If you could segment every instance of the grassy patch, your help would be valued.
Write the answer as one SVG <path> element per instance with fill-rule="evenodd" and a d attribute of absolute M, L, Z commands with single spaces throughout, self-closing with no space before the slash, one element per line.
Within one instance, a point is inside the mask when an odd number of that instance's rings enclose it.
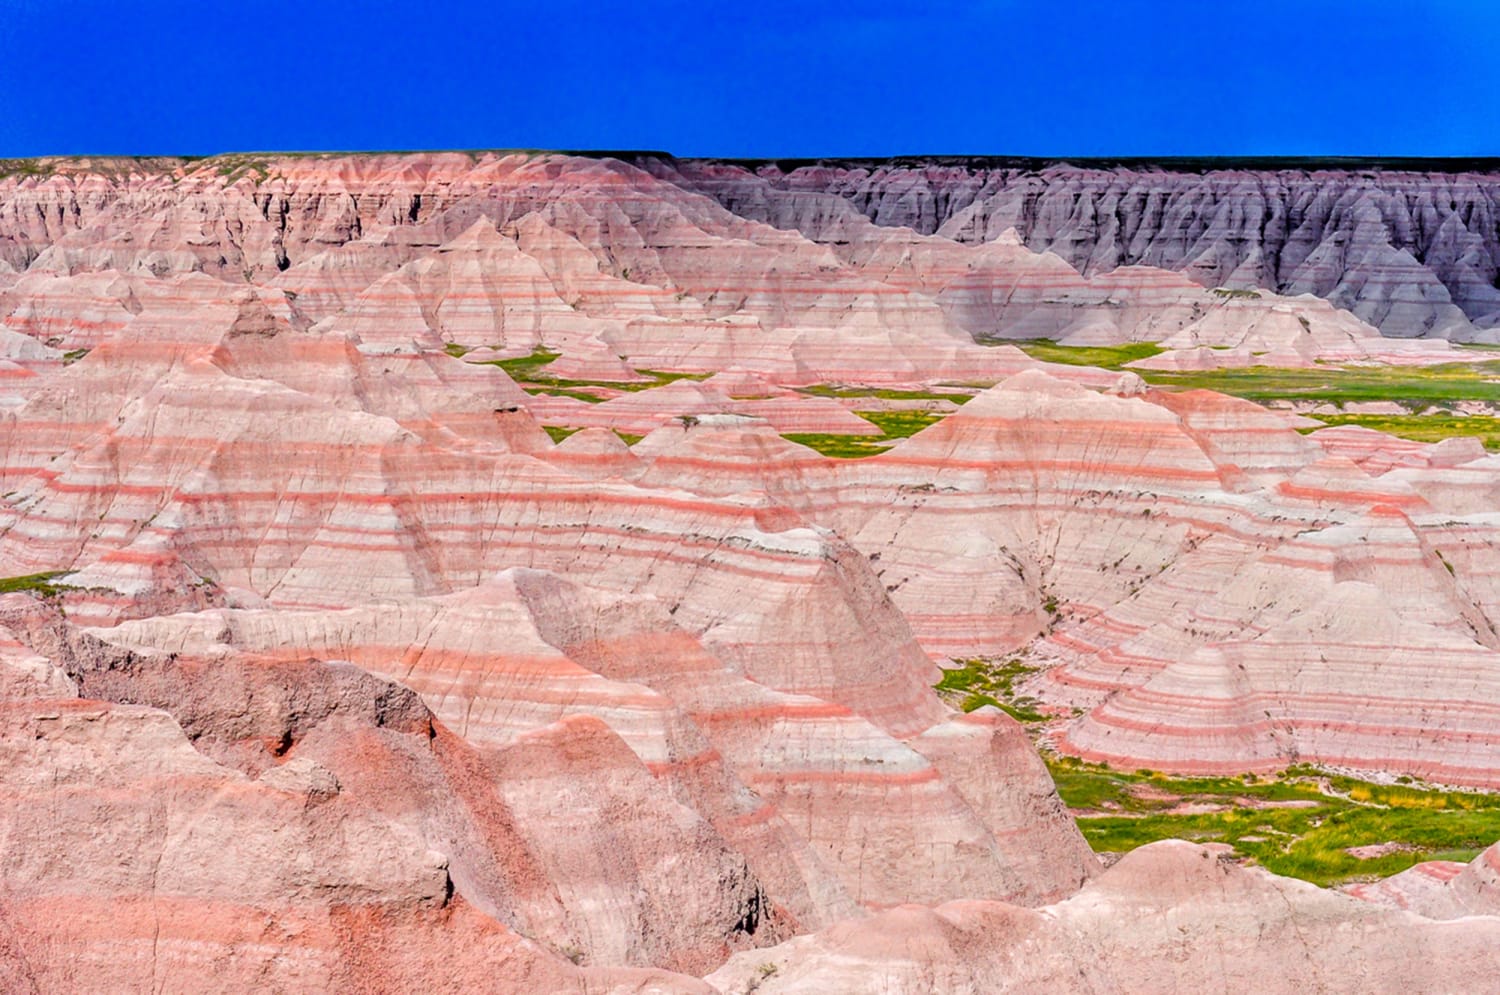
<path fill-rule="evenodd" d="M 1142 377 L 1153 384 L 1182 389 L 1205 388 L 1263 403 L 1280 400 L 1338 404 L 1389 400 L 1414 411 L 1433 406 L 1447 406 L 1466 400 L 1500 403 L 1500 362 L 1492 361 L 1444 364 L 1427 367 L 1370 366 L 1293 369 L 1262 367 L 1184 372 L 1139 371 Z"/>
<path fill-rule="evenodd" d="M 665 371 L 643 368 L 633 370 L 638 374 L 652 378 L 656 383 L 649 384 L 629 383 L 619 385 L 620 389 L 628 389 L 639 390 L 658 385 L 684 380 L 689 380 L 697 382 L 705 381 L 715 374 L 708 372 L 693 373 Z"/>
<path fill-rule="evenodd" d="M 628 446 L 632 446 L 641 440 L 645 436 L 637 434 L 623 432 L 617 429 L 613 432 Z"/>
<path fill-rule="evenodd" d="M 1159 839 L 1174 838 L 1229 844 L 1239 856 L 1275 872 L 1326 886 L 1358 879 L 1388 876 L 1427 859 L 1469 860 L 1500 837 L 1500 795 L 1445 791 L 1417 786 L 1381 785 L 1295 767 L 1270 778 L 1182 778 L 1147 772 L 1126 773 L 1064 757 L 1047 756 L 1048 764 L 1065 804 L 1085 814 L 1078 818 L 1080 828 L 1096 852 L 1123 852 Z M 1361 859 L 1346 852 L 1352 847 L 1394 843 L 1405 848 L 1373 859 Z M 1183 805 L 1210 810 L 1183 812 Z"/>
<path fill-rule="evenodd" d="M 254 184 L 258 186 L 270 177 L 271 163 L 269 158 L 234 154 L 215 156 L 213 162 L 217 174 L 227 186 L 248 175 Z"/>
<path fill-rule="evenodd" d="M 1488 359 L 1472 362 L 1456 362 L 1424 367 L 1376 366 L 1319 366 L 1308 369 L 1253 367 L 1185 372 L 1137 370 L 1152 385 L 1170 389 L 1207 389 L 1265 404 L 1280 402 L 1342 405 L 1371 401 L 1393 402 L 1407 409 L 1407 415 L 1312 415 L 1328 424 L 1358 424 L 1419 441 L 1435 441 L 1459 435 L 1474 435 L 1484 440 L 1487 447 L 1500 449 L 1500 419 L 1482 416 L 1462 417 L 1443 414 L 1421 415 L 1414 413 L 1431 407 L 1446 408 L 1467 400 L 1500 405 L 1500 360 Z M 1160 353 L 1161 348 L 1147 342 L 1113 347 L 1069 347 L 1046 341 L 1016 343 L 1031 356 L 1045 361 L 1119 369 L 1128 362 Z M 1465 351 L 1478 356 L 1493 355 L 1492 350 L 1465 346 Z"/>
<path fill-rule="evenodd" d="M 784 433 L 783 437 L 791 441 L 811 448 L 825 456 L 836 458 L 860 458 L 879 454 L 887 450 L 892 443 L 888 440 L 876 437 L 821 433 Z"/>
<path fill-rule="evenodd" d="M 44 162 L 37 159 L 0 159 L 0 177 L 12 176 L 33 177 L 51 176 L 57 168 L 50 162 Z"/>
<path fill-rule="evenodd" d="M 532 396 L 552 396 L 569 397 L 592 404 L 601 403 L 609 399 L 587 390 L 579 390 L 564 386 L 541 386 L 525 385 L 522 389 Z"/>
<path fill-rule="evenodd" d="M 1472 436 L 1479 438 L 1487 450 L 1500 450 L 1500 418 L 1489 416 L 1403 415 L 1371 415 L 1351 414 L 1329 415 L 1314 414 L 1309 416 L 1330 426 L 1355 425 L 1372 429 L 1419 442 L 1436 442 L 1455 437 Z M 1304 433 L 1315 429 L 1304 429 Z"/>
<path fill-rule="evenodd" d="M 549 435 L 554 443 L 558 443 L 581 430 L 578 428 L 565 427 L 557 426 L 543 426 L 544 431 Z"/>
<path fill-rule="evenodd" d="M 1048 339 L 1011 342 L 1033 358 L 1047 362 L 1121 370 L 1126 363 L 1160 354 L 1165 349 L 1154 343 L 1131 343 L 1113 346 L 1086 347 L 1061 345 Z"/>
<path fill-rule="evenodd" d="M 473 347 L 470 347 L 450 342 L 445 345 L 444 350 L 450 356 L 456 358 L 461 358 L 471 351 Z"/>
<path fill-rule="evenodd" d="M 948 400 L 961 405 L 972 395 L 956 392 L 942 392 L 926 390 L 879 388 L 843 387 L 821 384 L 797 389 L 800 393 L 819 397 L 852 399 L 871 398 L 891 400 Z M 955 389 L 976 389 L 992 385 L 955 385 Z"/>
<path fill-rule="evenodd" d="M 69 589 L 69 585 L 53 584 L 54 579 L 69 571 L 53 571 L 0 579 L 0 594 L 20 592 L 30 592 L 44 598 L 56 597 L 63 591 Z"/>
<path fill-rule="evenodd" d="M 835 458 L 861 458 L 886 452 L 899 439 L 906 438 L 946 417 L 942 412 L 899 410 L 895 411 L 859 411 L 855 413 L 880 428 L 881 436 L 872 436 L 820 433 L 784 433 L 784 438 L 816 450 L 823 455 Z"/>
<path fill-rule="evenodd" d="M 895 411 L 859 411 L 855 413 L 880 428 L 885 439 L 906 438 L 939 421 L 946 415 L 940 412 L 913 410 L 897 410 Z"/>
<path fill-rule="evenodd" d="M 626 392 L 638 392 L 682 380 L 702 381 L 711 377 L 713 373 L 693 373 L 640 369 L 633 372 L 649 379 L 624 381 L 592 379 L 573 379 L 550 376 L 543 369 L 562 354 L 544 347 L 537 347 L 529 356 L 498 360 L 475 360 L 476 365 L 497 365 L 530 393 L 557 393 L 590 401 L 602 400 L 587 392 L 591 389 L 604 389 Z M 450 343 L 445 348 L 449 355 L 460 357 L 472 350 L 468 347 Z"/>
<path fill-rule="evenodd" d="M 497 360 L 481 361 L 501 368 L 516 381 L 530 381 L 536 378 L 542 368 L 560 357 L 561 353 L 538 346 L 529 356 Z M 451 354 L 455 344 L 450 344 L 447 347 Z"/>
<path fill-rule="evenodd" d="M 87 347 L 66 351 L 61 358 L 64 365 L 70 365 L 84 358 L 90 351 Z"/>
<path fill-rule="evenodd" d="M 958 667 L 946 670 L 942 679 L 934 686 L 938 692 L 966 713 L 987 705 L 994 705 L 1021 722 L 1044 722 L 1049 717 L 1035 711 L 1036 699 L 1016 694 L 1015 682 L 1037 670 L 1014 658 L 1003 662 L 981 658 L 956 661 Z"/>

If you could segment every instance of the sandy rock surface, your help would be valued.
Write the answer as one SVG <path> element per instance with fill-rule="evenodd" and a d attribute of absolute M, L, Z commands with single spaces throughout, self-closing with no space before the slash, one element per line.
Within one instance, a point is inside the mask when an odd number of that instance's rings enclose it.
<path fill-rule="evenodd" d="M 1204 277 L 1209 263 L 1155 249 L 1110 260 L 1035 249 L 1037 225 L 1005 218 L 987 178 L 931 200 L 939 174 L 865 198 L 838 169 L 787 177 L 716 164 L 492 153 L 61 162 L 0 180 L 0 886 L 0 988 L 17 991 L 412 990 L 620 992 L 1122 990 L 1461 990 L 1498 973 L 1493 849 L 1467 868 L 1422 866 L 1349 898 L 1237 866 L 1188 843 L 1150 846 L 1101 869 L 1021 725 L 991 706 L 962 715 L 935 694 L 941 661 L 1025 659 L 1024 691 L 1053 712 L 1056 748 L 1133 769 L 1235 773 L 1307 762 L 1500 788 L 1500 526 L 1495 458 L 1470 441 L 1422 445 L 1347 426 L 1304 434 L 1308 419 L 1204 391 L 1157 391 L 1135 373 L 1043 364 L 999 340 L 1044 336 L 1095 346 L 1157 340 L 1166 366 L 1449 361 L 1448 342 L 1383 338 L 1405 314 L 1431 334 L 1467 334 L 1435 289 L 1422 307 L 1291 283 Z M 862 460 L 821 456 L 819 435 L 885 446 Z M 1204 283 L 1264 288 L 1224 295 Z"/>

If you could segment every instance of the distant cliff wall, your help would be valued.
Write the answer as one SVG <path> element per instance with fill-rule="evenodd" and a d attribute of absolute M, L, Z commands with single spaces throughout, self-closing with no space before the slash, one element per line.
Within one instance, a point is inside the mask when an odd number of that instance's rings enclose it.
<path fill-rule="evenodd" d="M 1178 270 L 1207 286 L 1260 287 L 1286 294 L 1313 293 L 1355 313 L 1391 336 L 1469 337 L 1473 329 L 1500 326 L 1500 163 L 1433 164 L 1442 168 L 1414 169 L 1349 159 L 1343 167 L 1237 168 L 1240 163 L 1073 165 L 938 159 L 831 163 L 680 163 L 682 174 L 740 214 L 754 198 L 746 188 L 762 185 L 775 192 L 831 192 L 880 225 L 902 226 L 967 242 L 990 241 L 1014 227 L 1029 248 L 1054 252 L 1087 275 L 1133 263 Z M 760 197 L 768 221 L 782 227 L 802 227 L 789 199 Z"/>

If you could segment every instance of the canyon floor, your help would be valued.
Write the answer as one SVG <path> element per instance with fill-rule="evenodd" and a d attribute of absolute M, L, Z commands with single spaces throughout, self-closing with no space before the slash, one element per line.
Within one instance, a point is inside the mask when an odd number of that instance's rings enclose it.
<path fill-rule="evenodd" d="M 1461 214 L 1453 176 L 1213 173 L 1163 178 L 1176 228 L 1131 169 L 1015 174 L 951 164 L 780 166 L 548 152 L 0 161 L 0 903 L 0 990 L 21 992 L 414 991 L 573 992 L 1478 991 L 1500 974 L 1500 417 L 1485 175 L 1469 178 Z M 1241 236 L 1251 192 L 1284 191 L 1286 207 L 1251 251 Z"/>

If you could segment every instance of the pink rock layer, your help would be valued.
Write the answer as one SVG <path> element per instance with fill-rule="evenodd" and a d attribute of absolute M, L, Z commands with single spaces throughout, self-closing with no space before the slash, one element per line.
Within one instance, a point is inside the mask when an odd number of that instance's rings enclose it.
<path fill-rule="evenodd" d="M 1045 366 L 988 339 L 1050 333 L 1083 343 L 1167 339 L 1175 356 L 1278 348 L 1295 362 L 1390 351 L 1368 326 L 1320 301 L 1215 295 L 1170 271 L 1134 266 L 1086 275 L 1009 237 L 979 246 L 874 224 L 834 194 L 811 188 L 772 198 L 797 227 L 705 195 L 674 166 L 554 156 L 426 155 L 78 165 L 0 183 L 0 363 L 0 574 L 18 590 L 0 598 L 0 764 L 1 965 L 16 990 L 251 989 L 742 990 L 756 983 L 823 992 L 887 977 L 893 990 L 985 990 L 1015 983 L 1104 988 L 1202 987 L 1226 967 L 1287 991 L 1333 977 L 1450 989 L 1494 966 L 1487 919 L 1446 928 L 1229 867 L 1193 847 L 1152 847 L 1102 875 L 1022 729 L 994 709 L 958 715 L 933 693 L 938 660 L 1025 653 L 1029 693 L 1079 713 L 1058 725 L 1060 749 L 1133 767 L 1194 771 L 1269 769 L 1299 759 L 1500 786 L 1495 459 L 1462 444 L 1419 446 L 1353 430 L 1300 433 L 1304 420 L 1210 393 L 1149 391 L 1137 375 Z M 933 425 L 868 460 L 832 460 L 782 437 L 792 431 L 872 433 L 849 398 L 793 390 L 830 382 L 978 393 Z M 515 359 L 555 396 L 523 391 L 499 364 Z M 663 372 L 710 377 L 634 391 Z M 1411 972 L 1365 969 L 1380 950 Z M 540 424 L 583 429 L 555 446 Z"/>
<path fill-rule="evenodd" d="M 932 908 L 904 906 L 862 923 L 841 924 L 770 949 L 737 956 L 707 979 L 722 991 L 801 993 L 834 991 L 937 992 L 1119 991 L 1396 992 L 1412 990 L 1460 991 L 1486 985 L 1497 956 L 1492 945 L 1500 935 L 1500 920 L 1490 917 L 1465 920 L 1460 928 L 1369 905 L 1315 887 L 1236 865 L 1207 848 L 1179 841 L 1153 843 L 1130 853 L 1071 899 L 1037 910 L 984 902 L 956 902 Z"/>

